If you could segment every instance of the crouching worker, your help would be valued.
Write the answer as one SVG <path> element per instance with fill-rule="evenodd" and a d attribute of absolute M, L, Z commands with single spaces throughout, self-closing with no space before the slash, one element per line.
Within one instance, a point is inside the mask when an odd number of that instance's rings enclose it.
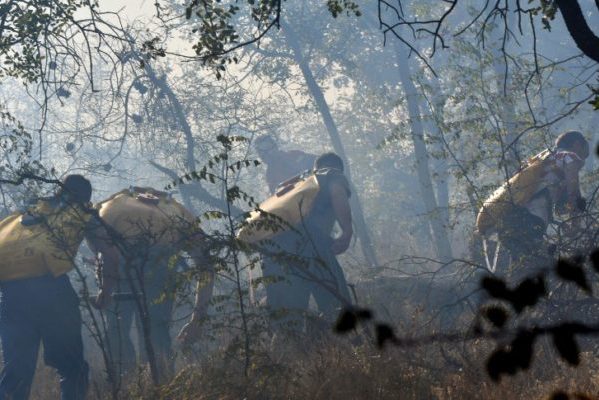
<path fill-rule="evenodd" d="M 206 238 L 192 213 L 166 193 L 150 188 L 133 187 L 119 192 L 97 205 L 101 217 L 117 240 L 120 262 L 117 290 L 133 294 L 136 298 L 116 303 L 109 309 L 108 328 L 110 341 L 118 372 L 123 373 L 135 370 L 137 358 L 154 362 L 162 379 L 173 371 L 174 361 L 170 332 L 175 296 L 175 271 L 172 257 L 178 257 L 183 251 L 190 256 L 196 268 L 192 271 L 197 279 L 195 304 L 189 323 L 185 325 L 179 336 L 183 342 L 192 342 L 198 338 L 201 322 L 205 316 L 212 293 L 214 274 L 210 264 Z M 136 356 L 131 335 L 134 318 L 138 329 L 138 342 L 145 351 L 140 357 Z"/>
<path fill-rule="evenodd" d="M 498 236 L 500 247 L 504 247 L 509 252 L 512 272 L 519 266 L 523 267 L 516 275 L 528 275 L 537 267 L 548 265 L 547 250 L 544 237 L 549 223 L 553 222 L 553 209 L 574 218 L 585 209 L 585 202 L 580 193 L 579 182 L 579 172 L 589 154 L 589 143 L 579 131 L 570 131 L 562 134 L 556 139 L 554 148 L 545 150 L 527 161 L 523 168 L 492 194 L 484 203 L 478 214 L 476 222 L 477 230 L 484 237 L 488 237 L 494 233 Z M 485 254 L 487 265 L 492 273 L 495 269 L 495 262 L 490 262 L 490 254 Z"/>
<path fill-rule="evenodd" d="M 301 323 L 309 307 L 310 295 L 314 299 L 325 321 L 332 324 L 341 309 L 351 305 L 349 289 L 342 268 L 335 257 L 348 249 L 353 232 L 349 198 L 350 194 L 349 183 L 343 173 L 344 166 L 340 157 L 333 153 L 326 153 L 316 159 L 313 173 L 284 182 L 273 196 L 261 204 L 260 208 L 286 221 L 282 226 L 259 229 L 265 224 L 260 213 L 254 212 L 238 236 L 242 240 L 260 245 L 264 253 L 262 269 L 266 292 L 267 305 L 273 313 L 276 328 Z M 337 239 L 332 236 L 335 223 L 339 225 L 341 232 Z"/>
<path fill-rule="evenodd" d="M 81 332 L 82 324 L 78 298 L 66 273 L 74 267 L 74 258 L 82 241 L 86 239 L 93 250 L 102 252 L 108 271 L 116 264 L 116 255 L 107 243 L 107 235 L 90 203 L 92 188 L 90 182 L 81 175 L 68 175 L 54 197 L 41 200 L 25 212 L 12 214 L 0 222 L 0 332 L 4 365 L 0 379 L 0 399 L 28 399 L 37 361 L 39 346 L 43 343 L 45 363 L 56 369 L 60 377 L 61 396 L 63 400 L 83 399 L 86 393 L 88 378 L 88 366 L 84 358 Z M 95 302 L 98 307 L 104 306 L 112 289 L 110 285 L 113 280 L 108 277 Z"/>

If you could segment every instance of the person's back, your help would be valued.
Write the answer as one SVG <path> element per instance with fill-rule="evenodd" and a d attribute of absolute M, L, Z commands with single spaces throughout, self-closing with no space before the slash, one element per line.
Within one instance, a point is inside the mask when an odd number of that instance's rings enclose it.
<path fill-rule="evenodd" d="M 184 241 L 188 234 L 196 228 L 195 217 L 176 201 L 165 194 L 154 191 L 157 195 L 142 190 L 138 192 L 128 190 L 120 192 L 108 199 L 98 204 L 99 216 L 120 235 L 126 240 L 126 245 L 132 247 L 138 247 L 138 243 L 143 245 L 142 251 L 147 251 L 154 247 L 176 247 L 177 243 Z"/>
<path fill-rule="evenodd" d="M 143 283 L 148 312 L 154 350 L 162 368 L 167 368 L 167 373 L 172 367 L 172 342 L 170 334 L 171 318 L 174 304 L 172 296 L 174 283 L 173 270 L 168 267 L 169 259 L 181 251 L 189 249 L 189 243 L 193 236 L 201 233 L 194 216 L 180 204 L 165 193 L 149 188 L 136 188 L 122 191 L 101 202 L 97 206 L 101 219 L 107 223 L 120 246 L 121 262 L 118 285 L 118 290 L 138 295 L 139 288 Z M 130 333 L 135 316 L 140 316 L 138 305 L 132 300 L 113 305 L 113 314 L 109 319 L 109 330 L 115 350 L 120 349 L 121 358 L 120 363 L 125 371 L 132 371 L 135 365 L 136 357 Z M 138 326 L 140 344 L 145 338 Z"/>
<path fill-rule="evenodd" d="M 351 304 L 349 292 L 342 269 L 335 256 L 347 249 L 352 235 L 351 214 L 348 201 L 350 193 L 347 181 L 343 174 L 343 165 L 340 158 L 332 153 L 328 153 L 315 160 L 314 169 L 321 189 L 308 215 L 291 230 L 279 233 L 271 239 L 275 244 L 263 264 L 263 275 L 273 282 L 266 284 L 268 306 L 275 311 L 282 309 L 287 310 L 289 314 L 278 323 L 280 324 L 296 320 L 308 308 L 309 297 L 313 295 L 319 309 L 324 315 L 325 319 L 331 322 L 336 316 L 337 309 Z M 331 237 L 332 230 L 336 221 L 342 230 L 339 238 Z"/>
<path fill-rule="evenodd" d="M 544 250 L 544 236 L 548 226 L 553 220 L 553 210 L 566 211 L 573 216 L 584 208 L 579 186 L 578 174 L 588 156 L 588 143 L 580 132 L 570 131 L 557 137 L 554 150 L 546 150 L 532 159 L 528 166 L 513 177 L 490 197 L 482 207 L 477 218 L 477 228 L 482 235 L 487 236 L 495 232 L 498 236 L 500 244 L 508 250 L 512 259 L 512 265 L 525 264 L 531 268 L 546 263 Z"/>

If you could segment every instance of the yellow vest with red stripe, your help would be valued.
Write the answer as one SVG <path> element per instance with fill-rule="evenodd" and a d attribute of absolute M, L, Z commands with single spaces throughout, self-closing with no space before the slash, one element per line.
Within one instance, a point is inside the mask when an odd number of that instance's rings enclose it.
<path fill-rule="evenodd" d="M 280 189 L 272 196 L 259 205 L 259 210 L 252 211 L 237 234 L 237 238 L 247 243 L 256 243 L 262 240 L 269 239 L 299 223 L 309 214 L 321 188 L 316 173 L 305 176 L 298 176 L 281 184 Z"/>
<path fill-rule="evenodd" d="M 96 205 L 102 220 L 121 236 L 129 246 L 142 246 L 146 247 L 163 246 L 181 249 L 186 249 L 193 245 L 195 236 L 202 232 L 197 223 L 195 217 L 178 202 L 165 196 L 153 196 L 152 192 L 132 193 L 125 190 Z"/>
<path fill-rule="evenodd" d="M 476 227 L 478 232 L 483 235 L 486 235 L 493 232 L 501 221 L 512 211 L 514 206 L 524 206 L 537 192 L 545 175 L 552 171 L 561 176 L 563 174 L 558 168 L 552 151 L 545 150 L 544 151 L 530 158 L 526 163 L 522 169 L 496 190 L 485 201 L 479 211 L 476 220 Z"/>
<path fill-rule="evenodd" d="M 60 207 L 53 207 L 48 201 L 40 200 L 37 205 L 28 211 L 26 218 L 31 217 L 36 219 L 35 223 L 27 224 L 21 223 L 25 215 L 19 213 L 13 214 L 0 221 L 0 281 L 6 281 L 37 277 L 49 274 L 59 276 L 68 272 L 74 267 L 73 260 L 85 235 L 85 230 L 91 218 L 90 212 L 77 205 L 67 205 Z"/>

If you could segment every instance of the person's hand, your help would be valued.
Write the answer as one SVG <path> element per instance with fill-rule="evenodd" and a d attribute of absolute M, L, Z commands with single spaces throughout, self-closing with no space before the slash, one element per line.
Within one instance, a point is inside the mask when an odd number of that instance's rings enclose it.
<path fill-rule="evenodd" d="M 338 255 L 346 251 L 349 247 L 351 239 L 351 236 L 345 236 L 343 235 L 338 238 L 334 240 L 331 246 L 331 248 L 332 252 L 336 255 Z"/>
<path fill-rule="evenodd" d="M 180 341 L 183 346 L 187 346 L 196 342 L 200 339 L 201 332 L 202 328 L 202 324 L 200 319 L 192 319 L 192 320 L 183 326 L 177 337 L 177 340 Z"/>
<path fill-rule="evenodd" d="M 587 202 L 586 198 L 581 196 L 582 197 L 577 198 L 576 203 L 576 210 L 580 212 L 584 212 L 585 211 L 587 206 Z"/>
<path fill-rule="evenodd" d="M 570 218 L 568 221 L 566 221 L 561 224 L 561 228 L 563 235 L 570 240 L 574 240 L 580 235 L 583 229 L 583 218 L 579 216 Z"/>
<path fill-rule="evenodd" d="M 98 309 L 105 309 L 110 303 L 112 299 L 111 294 L 106 291 L 101 289 L 98 293 L 96 297 L 93 302 L 93 306 Z"/>

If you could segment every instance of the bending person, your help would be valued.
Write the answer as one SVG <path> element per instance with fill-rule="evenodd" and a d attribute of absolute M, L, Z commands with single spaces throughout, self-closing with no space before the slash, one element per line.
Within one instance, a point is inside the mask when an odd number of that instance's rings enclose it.
<path fill-rule="evenodd" d="M 545 236 L 548 225 L 554 221 L 554 210 L 576 217 L 585 207 L 585 202 L 580 193 L 579 180 L 579 173 L 589 154 L 589 143 L 579 131 L 570 131 L 562 134 L 556 139 L 554 149 L 548 149 L 529 159 L 526 165 L 488 198 L 478 214 L 476 223 L 478 232 L 487 237 L 496 232 L 500 243 L 510 254 L 512 270 L 521 265 L 527 267 L 527 271 L 522 269 L 518 274 L 527 273 L 539 266 L 547 265 L 547 258 Z"/>
<path fill-rule="evenodd" d="M 347 180 L 343 173 L 344 166 L 340 157 L 333 153 L 326 153 L 317 158 L 314 164 L 314 172 L 320 188 L 310 210 L 292 230 L 281 232 L 272 238 L 273 245 L 266 252 L 263 263 L 263 273 L 267 296 L 267 305 L 279 320 L 279 326 L 287 322 L 301 322 L 309 306 L 309 301 L 311 294 L 325 320 L 332 323 L 341 308 L 352 304 L 344 273 L 335 256 L 347 250 L 353 233 L 351 213 L 349 202 L 350 192 Z M 333 228 L 336 222 L 342 231 L 337 238 L 332 238 Z"/>
<path fill-rule="evenodd" d="M 135 188 L 118 193 L 98 204 L 99 214 L 111 229 L 111 233 L 118 239 L 121 262 L 117 286 L 119 291 L 132 293 L 135 301 L 124 301 L 116 303 L 111 307 L 108 326 L 113 357 L 120 362 L 121 372 L 131 371 L 137 363 L 131 335 L 133 319 L 137 320 L 140 349 L 145 344 L 146 354 L 152 350 L 160 370 L 167 374 L 172 372 L 173 364 L 172 342 L 169 330 L 172 324 L 172 314 L 174 302 L 174 270 L 168 263 L 185 251 L 192 259 L 200 275 L 198 279 L 195 304 L 190 321 L 179 334 L 182 340 L 191 341 L 197 338 L 201 319 L 205 316 L 212 293 L 214 275 L 208 259 L 205 237 L 192 214 L 180 204 L 165 193 L 149 188 Z M 150 337 L 151 349 L 145 340 Z"/>
<path fill-rule="evenodd" d="M 24 213 L 14 213 L 0 222 L 0 335 L 2 342 L 4 368 L 0 380 L 0 399 L 28 399 L 35 370 L 40 344 L 43 343 L 45 363 L 56 369 L 60 377 L 61 396 L 63 400 L 85 399 L 88 381 L 88 366 L 84 358 L 81 332 L 82 322 L 78 298 L 66 273 L 74 267 L 74 258 L 82 241 L 86 239 L 93 250 L 103 252 L 107 273 L 118 263 L 118 257 L 109 244 L 109 238 L 90 203 L 92 188 L 90 182 L 81 175 L 68 175 L 55 196 L 40 201 Z M 111 279 L 107 276 L 95 302 L 97 306 L 105 306 L 111 291 Z"/>

